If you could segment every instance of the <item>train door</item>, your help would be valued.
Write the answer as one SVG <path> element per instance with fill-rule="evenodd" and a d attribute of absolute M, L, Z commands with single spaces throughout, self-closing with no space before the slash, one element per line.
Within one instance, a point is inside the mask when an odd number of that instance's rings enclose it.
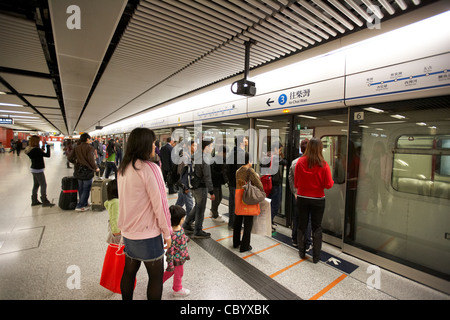
<path fill-rule="evenodd" d="M 323 144 L 323 149 L 322 151 L 325 161 L 329 164 L 334 182 L 333 188 L 325 191 L 326 205 L 322 223 L 324 241 L 339 247 L 343 246 L 342 245 L 345 211 L 345 203 L 347 160 L 348 112 L 345 108 L 331 110 L 303 113 L 295 115 L 294 134 L 295 153 L 301 154 L 301 141 L 313 137 L 320 138 Z M 292 209 L 296 210 L 295 203 Z"/>
<path fill-rule="evenodd" d="M 292 160 L 290 138 L 291 132 L 292 116 L 283 116 L 264 118 L 259 118 L 255 119 L 254 126 L 258 140 L 257 155 L 258 161 L 254 161 L 255 170 L 261 174 L 261 159 L 271 156 L 270 152 L 272 144 L 278 143 L 282 146 L 279 150 L 280 161 L 278 174 L 273 179 L 273 184 L 271 197 L 274 204 L 272 207 L 273 222 L 286 226 L 290 225 L 291 217 L 291 207 L 292 195 L 289 190 L 288 175 L 289 166 Z"/>
<path fill-rule="evenodd" d="M 450 96 L 438 98 L 421 99 L 355 107 L 350 110 L 349 162 L 352 166 L 353 178 L 347 185 L 347 196 L 348 202 L 344 251 L 355 253 L 361 249 L 375 255 L 369 259 L 381 266 L 385 259 L 399 263 L 402 275 L 414 277 L 417 271 L 407 271 L 406 266 L 446 280 L 450 280 L 450 120 Z"/>

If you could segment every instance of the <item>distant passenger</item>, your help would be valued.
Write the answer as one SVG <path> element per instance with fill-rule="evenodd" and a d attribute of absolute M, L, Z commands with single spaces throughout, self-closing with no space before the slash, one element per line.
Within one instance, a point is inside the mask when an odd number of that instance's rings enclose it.
<path fill-rule="evenodd" d="M 171 194 L 175 193 L 174 186 L 168 175 L 172 170 L 172 169 L 175 165 L 172 161 L 171 156 L 172 150 L 176 143 L 170 136 L 168 139 L 167 137 L 167 142 L 160 150 L 161 167 L 164 179 L 166 183 L 169 190 L 169 194 Z"/>
<path fill-rule="evenodd" d="M 202 140 L 202 159 L 201 163 L 194 163 L 194 175 L 199 182 L 198 186 L 193 186 L 192 191 L 195 201 L 195 206 L 188 214 L 183 226 L 183 227 L 187 232 L 194 233 L 193 238 L 209 238 L 211 234 L 202 230 L 203 228 L 204 213 L 206 209 L 207 195 L 209 192 L 212 202 L 215 198 L 211 176 L 210 165 L 206 163 L 204 157 L 211 152 L 211 140 Z M 191 223 L 195 221 L 195 226 L 192 230 Z"/>
<path fill-rule="evenodd" d="M 279 162 L 278 171 L 272 175 L 272 190 L 268 197 L 271 199 L 271 212 L 272 226 L 273 232 L 275 229 L 274 217 L 278 214 L 281 205 L 282 199 L 282 186 L 283 174 L 284 166 L 287 166 L 288 162 L 284 158 L 282 150 L 283 150 L 283 145 L 278 142 L 273 142 L 271 145 L 271 150 L 268 154 L 271 160 L 266 163 L 268 164 L 261 164 L 261 167 L 271 167 L 273 162 Z"/>
<path fill-rule="evenodd" d="M 46 150 L 45 152 L 39 147 L 40 137 L 35 135 L 29 138 L 29 144 L 25 150 L 25 152 L 31 160 L 31 172 L 33 176 L 32 202 L 31 206 L 42 205 L 44 207 L 51 207 L 55 205 L 49 202 L 47 198 L 47 186 L 44 171 L 45 166 L 44 157 L 50 158 L 50 148 L 46 143 Z M 41 202 L 38 199 L 37 194 L 39 187 L 42 189 L 40 191 L 41 195 Z"/>
<path fill-rule="evenodd" d="M 119 140 L 119 138 L 116 138 L 115 147 L 116 152 L 116 156 L 115 163 L 117 167 L 119 166 L 122 160 L 122 145 Z"/>
<path fill-rule="evenodd" d="M 320 260 L 320 254 L 322 243 L 322 227 L 321 225 L 325 207 L 325 198 L 324 189 L 329 189 L 333 186 L 334 182 L 331 175 L 330 167 L 324 159 L 322 153 L 323 146 L 321 140 L 317 138 L 312 138 L 308 143 L 305 153 L 297 162 L 295 169 L 295 188 L 297 188 L 297 205 L 299 217 L 298 232 L 298 243 L 299 255 L 301 259 L 305 259 L 306 243 L 306 231 L 310 214 L 311 220 L 313 239 L 313 262 L 316 263 Z"/>
<path fill-rule="evenodd" d="M 193 156 L 197 149 L 197 144 L 193 139 L 187 152 L 182 153 L 182 160 L 178 166 L 178 170 L 179 180 L 177 184 L 178 188 L 178 198 L 175 204 L 182 207 L 186 205 L 186 212 L 190 213 L 193 207 L 193 201 L 192 194 L 190 190 L 191 186 L 189 185 L 188 176 L 188 170 L 192 170 L 193 160 Z M 179 151 L 183 152 L 183 150 Z"/>
<path fill-rule="evenodd" d="M 215 162 L 211 164 L 211 173 L 213 185 L 215 200 L 211 202 L 211 217 L 214 221 L 219 223 L 223 222 L 223 221 L 219 214 L 218 209 L 223 197 L 222 194 L 222 185 L 228 182 L 228 178 L 225 173 L 224 168 L 226 164 L 227 147 L 224 146 L 215 152 L 217 153 L 214 157 L 222 159 L 222 163 Z"/>
<path fill-rule="evenodd" d="M 73 147 L 72 140 L 69 139 L 65 141 L 65 146 L 63 150 L 66 157 L 66 162 L 67 168 L 73 168 L 70 165 L 70 161 L 68 160 L 68 156 L 70 155 L 73 150 Z"/>
<path fill-rule="evenodd" d="M 250 244 L 251 236 L 251 232 L 253 225 L 253 216 L 236 215 L 235 217 L 233 231 L 233 247 L 236 248 L 240 245 L 240 252 L 250 251 L 252 248 Z M 248 152 L 245 152 L 245 164 L 238 169 L 236 173 L 236 189 L 242 189 L 245 184 L 249 181 L 258 188 L 264 193 L 264 189 L 258 175 L 254 170 L 250 161 L 250 157 Z M 244 230 L 241 242 L 240 236 L 242 223 L 244 223 Z"/>
<path fill-rule="evenodd" d="M 300 144 L 300 152 L 299 157 L 293 160 L 290 167 L 288 177 L 291 191 L 295 198 L 294 201 L 294 206 L 296 207 L 297 190 L 294 185 L 295 181 L 294 176 L 295 178 L 295 167 L 299 158 L 304 154 L 309 139 L 305 138 L 307 139 L 302 140 Z M 293 246 L 297 247 L 297 239 L 298 217 L 298 210 L 295 208 L 293 211 L 293 221 L 292 236 Z M 307 230 L 306 243 L 306 251 L 312 245 L 311 236 L 311 223 L 309 219 Z"/>
<path fill-rule="evenodd" d="M 87 133 L 83 133 L 77 143 L 77 145 L 67 159 L 71 162 L 75 164 L 74 175 L 78 180 L 78 191 L 79 199 L 75 211 L 85 211 L 90 210 L 90 206 L 88 202 L 91 190 L 94 173 L 100 171 L 95 162 L 95 154 L 94 149 L 91 144 L 92 142 L 90 135 Z"/>
<path fill-rule="evenodd" d="M 125 258 L 125 265 L 121 283 L 122 299 L 127 300 L 132 300 L 136 275 L 143 261 L 148 274 L 147 296 L 148 300 L 160 300 L 162 295 L 164 266 L 164 242 L 168 249 L 171 245 L 171 228 L 169 207 L 162 174 L 159 166 L 149 160 L 154 158 L 155 148 L 155 135 L 153 131 L 147 128 L 135 128 L 130 134 L 123 160 L 118 173 L 119 206 L 120 210 L 118 225 L 123 237 Z"/>
<path fill-rule="evenodd" d="M 114 140 L 112 138 L 108 143 L 106 150 L 107 159 L 106 160 L 105 178 L 108 179 L 112 171 L 114 171 L 115 177 L 117 180 L 117 168 L 115 162 L 116 156 Z"/>
<path fill-rule="evenodd" d="M 17 154 L 17 156 L 20 156 L 21 151 L 23 147 L 22 141 L 19 139 L 18 139 L 15 145 Z"/>
<path fill-rule="evenodd" d="M 171 223 L 173 231 L 171 237 L 171 245 L 167 250 L 166 254 L 167 260 L 167 268 L 164 273 L 163 282 L 167 281 L 170 277 L 174 276 L 173 283 L 173 296 L 189 296 L 190 290 L 182 287 L 182 279 L 184 272 L 184 264 L 186 260 L 190 260 L 187 245 L 189 238 L 186 236 L 182 225 L 185 219 L 186 213 L 184 209 L 177 205 L 173 205 L 169 208 L 171 216 Z"/>

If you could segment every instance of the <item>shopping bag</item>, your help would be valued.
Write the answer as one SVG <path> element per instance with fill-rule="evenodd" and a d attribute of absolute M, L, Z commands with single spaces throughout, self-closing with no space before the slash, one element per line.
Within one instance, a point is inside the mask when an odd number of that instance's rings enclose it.
<path fill-rule="evenodd" d="M 235 194 L 235 214 L 237 215 L 252 216 L 256 216 L 260 214 L 260 208 L 259 203 L 254 205 L 248 205 L 243 202 L 243 197 L 244 189 L 236 189 Z"/>
<path fill-rule="evenodd" d="M 270 199 L 266 199 L 261 202 L 260 203 L 260 215 L 256 216 L 253 218 L 253 222 L 252 233 L 271 237 L 272 233 L 271 212 Z"/>
<path fill-rule="evenodd" d="M 125 263 L 124 245 L 109 244 L 106 252 L 100 281 L 100 285 L 111 291 L 115 293 L 121 294 L 120 286 L 121 280 L 123 274 Z M 135 283 L 136 286 L 136 280 Z"/>

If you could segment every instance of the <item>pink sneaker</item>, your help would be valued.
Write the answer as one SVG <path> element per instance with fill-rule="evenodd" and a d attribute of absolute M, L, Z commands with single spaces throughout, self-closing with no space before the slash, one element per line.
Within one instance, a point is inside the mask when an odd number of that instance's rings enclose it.
<path fill-rule="evenodd" d="M 173 291 L 173 296 L 178 297 L 184 297 L 188 295 L 189 295 L 190 291 L 191 290 L 187 289 L 184 288 L 179 291 Z"/>

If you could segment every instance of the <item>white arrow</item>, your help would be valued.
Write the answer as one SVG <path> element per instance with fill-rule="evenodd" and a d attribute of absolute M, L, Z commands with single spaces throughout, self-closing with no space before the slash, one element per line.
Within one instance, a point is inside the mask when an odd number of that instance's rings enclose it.
<path fill-rule="evenodd" d="M 332 262 L 335 264 L 333 265 L 338 265 L 342 262 L 341 261 L 333 257 L 329 258 L 327 262 Z"/>

